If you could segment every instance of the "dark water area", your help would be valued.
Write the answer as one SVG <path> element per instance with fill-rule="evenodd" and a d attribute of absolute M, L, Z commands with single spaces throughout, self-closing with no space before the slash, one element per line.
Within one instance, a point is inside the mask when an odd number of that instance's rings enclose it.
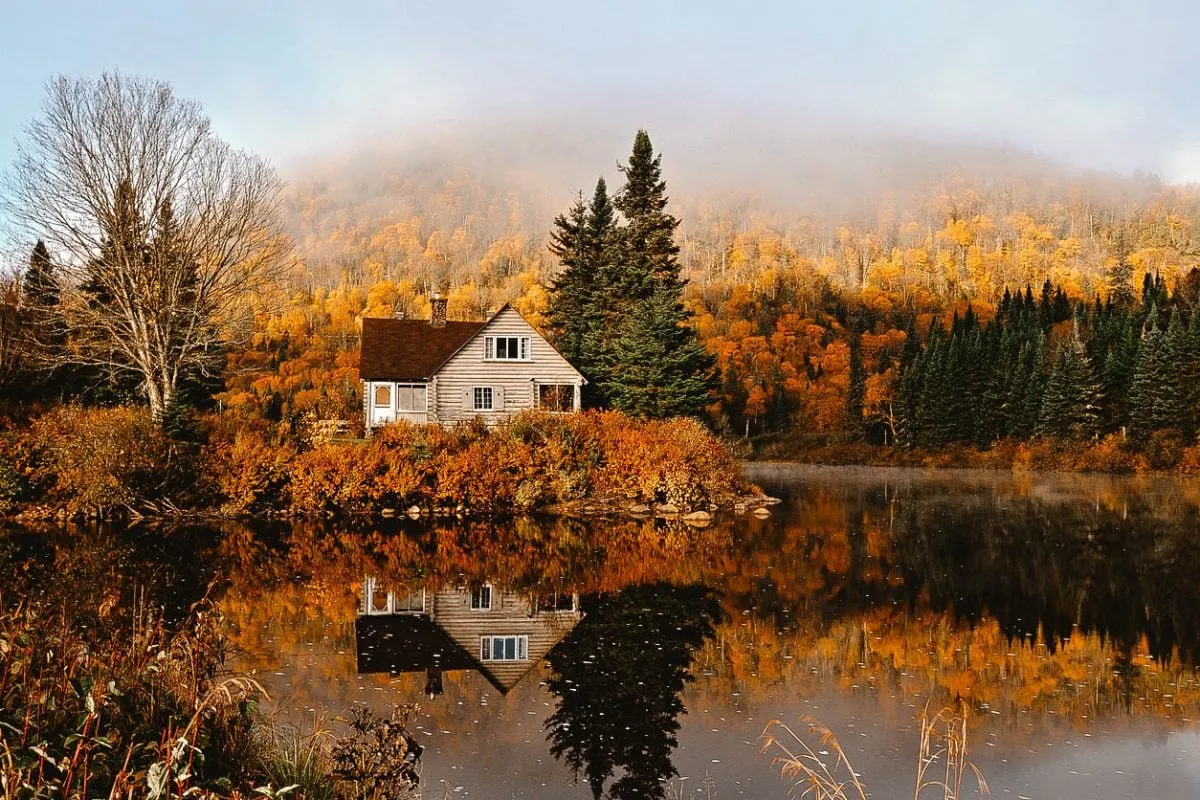
<path fill-rule="evenodd" d="M 749 477 L 783 501 L 766 517 L 730 514 L 701 529 L 667 521 L 520 520 L 501 524 L 392 521 L 366 530 L 308 523 L 167 527 L 65 532 L 10 527 L 0 532 L 0 601 L 31 595 L 67 603 L 113 615 L 138 603 L 164 608 L 170 619 L 207 594 L 225 613 L 233 670 L 253 672 L 269 694 L 268 712 L 301 725 L 332 724 L 361 704 L 385 713 L 393 704 L 420 703 L 416 727 L 428 797 L 787 797 L 789 786 L 761 748 L 763 731 L 776 719 L 804 735 L 807 716 L 830 727 L 874 798 L 912 798 L 923 709 L 959 708 L 967 713 L 970 757 L 998 798 L 1200 798 L 1200 483 L 1178 480 L 753 465 Z M 831 747 L 806 737 L 818 756 L 831 759 Z"/>

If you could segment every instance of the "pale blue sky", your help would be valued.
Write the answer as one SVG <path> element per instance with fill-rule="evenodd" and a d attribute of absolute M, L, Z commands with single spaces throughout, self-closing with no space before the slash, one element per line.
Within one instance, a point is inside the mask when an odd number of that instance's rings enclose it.
<path fill-rule="evenodd" d="M 751 114 L 788 125 L 835 122 L 881 132 L 1014 146 L 1089 167 L 1155 170 L 1169 179 L 1200 178 L 1200 110 L 1195 88 L 1200 5 L 1185 0 L 1144 2 L 1085 0 L 987 3 L 941 0 L 895 3 L 844 0 L 822 3 L 653 2 L 365 2 L 259 2 L 147 0 L 0 0 L 0 164 L 8 165 L 22 125 L 37 114 L 44 80 L 57 73 L 93 75 L 109 68 L 168 80 L 204 105 L 225 137 L 282 163 L 297 155 L 353 145 L 360 137 L 442 119 L 497 120 L 559 112 L 597 115 L 630 128 L 685 114 L 713 119 Z"/>

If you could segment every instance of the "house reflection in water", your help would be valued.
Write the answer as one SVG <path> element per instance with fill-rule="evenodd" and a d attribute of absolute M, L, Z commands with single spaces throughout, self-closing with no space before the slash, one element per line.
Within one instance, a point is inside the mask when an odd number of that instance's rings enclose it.
<path fill-rule="evenodd" d="M 442 694 L 442 672 L 468 669 L 482 674 L 502 695 L 512 690 L 581 619 L 577 594 L 548 594 L 540 596 L 503 590 L 488 583 L 445 588 L 434 591 L 395 591 L 369 575 L 363 583 L 355 629 L 357 670 L 359 674 L 426 672 L 426 694 L 432 697 Z"/>

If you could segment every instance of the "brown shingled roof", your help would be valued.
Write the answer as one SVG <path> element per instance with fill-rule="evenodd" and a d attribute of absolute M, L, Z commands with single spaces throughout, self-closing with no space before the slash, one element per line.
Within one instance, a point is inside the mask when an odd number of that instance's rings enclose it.
<path fill-rule="evenodd" d="M 429 379 L 446 361 L 475 335 L 487 323 L 450 321 L 443 327 L 432 327 L 428 320 L 405 320 L 386 318 L 364 318 L 360 358 L 360 379 L 365 380 L 423 381 Z"/>

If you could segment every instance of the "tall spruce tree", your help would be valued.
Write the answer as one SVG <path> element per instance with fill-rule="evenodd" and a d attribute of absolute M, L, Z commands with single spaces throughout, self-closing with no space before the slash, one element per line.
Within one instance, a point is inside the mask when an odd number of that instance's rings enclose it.
<path fill-rule="evenodd" d="M 602 176 L 597 183 L 590 202 L 585 204 L 582 193 L 567 212 L 555 218 L 549 249 L 560 261 L 563 269 L 551 287 L 549 317 L 551 337 L 558 350 L 591 381 L 585 399 L 597 400 L 598 379 L 603 377 L 606 345 L 610 337 L 605 332 L 614 329 L 618 316 L 613 313 L 614 294 L 606 282 L 611 279 L 611 266 L 617 255 L 617 227 L 614 207 L 609 197 L 605 180 Z"/>
<path fill-rule="evenodd" d="M 680 221 L 666 211 L 669 200 L 661 171 L 661 155 L 655 155 L 649 134 L 644 129 L 637 132 L 630 159 L 620 168 L 626 182 L 614 201 L 625 220 L 621 233 L 620 257 L 607 283 L 618 296 L 634 301 L 646 299 L 661 289 L 677 295 L 683 290 L 678 261 L 679 247 L 673 238 Z"/>
<path fill-rule="evenodd" d="M 1095 437 L 1099 426 L 1101 388 L 1080 336 L 1077 325 L 1070 339 L 1059 348 L 1054 367 L 1046 383 L 1036 429 L 1037 435 L 1077 439 Z"/>
<path fill-rule="evenodd" d="M 59 304 L 60 290 L 49 251 L 44 242 L 38 239 L 30 255 L 29 264 L 22 281 L 22 304 L 28 308 L 45 312 L 53 309 Z"/>
<path fill-rule="evenodd" d="M 587 208 L 581 191 L 576 200 L 567 212 L 555 217 L 550 235 L 549 249 L 559 259 L 561 271 L 551 285 L 548 318 L 549 329 L 553 343 L 563 356 L 581 369 L 585 358 L 586 326 L 587 314 L 591 311 L 596 276 L 589 271 L 588 250 L 586 238 L 588 217 Z"/>
<path fill-rule="evenodd" d="M 1143 325 L 1142 337 L 1139 342 L 1128 397 L 1130 431 L 1137 436 L 1142 436 L 1169 426 L 1172 421 L 1165 417 L 1160 399 L 1160 392 L 1167 381 L 1166 374 L 1170 367 L 1164 361 L 1164 336 L 1158 325 L 1158 309 L 1152 305 Z"/>
<path fill-rule="evenodd" d="M 717 383 L 713 358 L 705 351 L 689 323 L 690 315 L 680 302 L 684 286 L 677 258 L 679 249 L 673 238 L 679 221 L 666 211 L 668 199 L 661 173 L 661 156 L 655 155 L 647 132 L 639 129 L 629 161 L 621 169 L 626 181 L 613 204 L 624 219 L 606 252 L 614 255 L 606 261 L 602 286 L 603 308 L 598 310 L 595 318 L 605 320 L 597 339 L 602 351 L 602 366 L 598 378 L 600 393 L 611 406 L 636 416 L 700 415 Z"/>
<path fill-rule="evenodd" d="M 1136 297 L 1133 285 L 1133 269 L 1128 259 L 1129 250 L 1123 228 L 1118 231 L 1114 241 L 1115 257 L 1113 263 L 1107 269 L 1106 280 L 1109 300 L 1119 308 L 1128 308 L 1134 304 Z"/>
<path fill-rule="evenodd" d="M 633 416 L 659 418 L 681 415 L 699 415 L 704 411 L 716 382 L 713 357 L 700 344 L 693 329 L 686 324 L 688 315 L 675 293 L 662 286 L 652 295 L 636 304 L 631 315 L 620 327 L 614 340 L 605 378 L 604 394 L 613 407 Z"/>

